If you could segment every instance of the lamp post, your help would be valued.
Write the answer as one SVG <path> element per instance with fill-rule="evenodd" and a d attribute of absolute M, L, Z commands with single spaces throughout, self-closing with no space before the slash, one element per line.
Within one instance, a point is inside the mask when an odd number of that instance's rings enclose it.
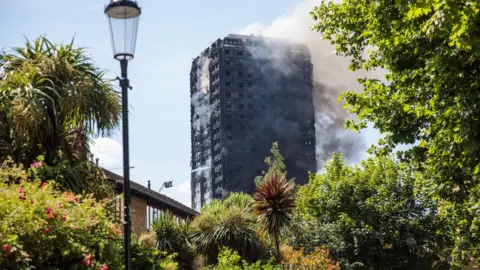
<path fill-rule="evenodd" d="M 118 78 L 122 93 L 122 127 L 123 149 L 123 174 L 124 182 L 123 186 L 124 198 L 124 258 L 125 270 L 131 270 L 131 227 L 130 204 L 130 177 L 128 125 L 128 89 L 131 89 L 127 75 L 127 68 L 128 62 L 134 58 L 135 48 L 137 36 L 138 24 L 141 10 L 136 1 L 126 0 L 110 0 L 110 3 L 106 6 L 104 11 L 108 19 L 109 23 L 114 58 L 120 61 L 121 71 L 121 78 Z"/>

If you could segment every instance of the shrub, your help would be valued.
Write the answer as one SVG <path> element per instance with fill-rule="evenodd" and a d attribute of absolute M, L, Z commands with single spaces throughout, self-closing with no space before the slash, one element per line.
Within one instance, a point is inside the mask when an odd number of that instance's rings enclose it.
<path fill-rule="evenodd" d="M 27 268 L 44 269 L 86 269 L 90 267 L 97 269 L 120 269 L 122 252 L 121 231 L 108 219 L 103 202 L 97 202 L 90 196 L 81 196 L 59 191 L 54 189 L 54 182 L 46 182 L 34 181 L 30 182 L 22 181 L 18 184 L 8 184 L 1 178 L 0 185 L 0 256 L 0 269 L 23 269 Z M 19 174 L 19 179 L 24 179 L 25 175 L 17 168 L 10 172 L 1 171 L 0 176 Z"/>
<path fill-rule="evenodd" d="M 304 249 L 295 250 L 290 245 L 283 250 L 283 257 L 282 264 L 285 269 L 294 270 L 339 270 L 340 268 L 339 263 L 334 261 L 329 258 L 329 251 L 324 247 L 320 248 L 316 247 L 314 251 L 309 254 L 305 254 Z"/>
<path fill-rule="evenodd" d="M 132 269 L 143 270 L 143 269 L 162 270 L 174 270 L 178 269 L 178 264 L 175 260 L 175 255 L 160 251 L 156 249 L 156 236 L 152 233 L 148 233 L 138 237 L 133 236 L 132 241 Z"/>
<path fill-rule="evenodd" d="M 235 251 L 224 247 L 220 252 L 218 256 L 218 264 L 214 265 L 203 268 L 206 270 L 280 270 L 282 269 L 280 265 L 275 265 L 273 259 L 267 262 L 258 261 L 250 264 L 244 260 L 242 260 L 241 256 Z"/>

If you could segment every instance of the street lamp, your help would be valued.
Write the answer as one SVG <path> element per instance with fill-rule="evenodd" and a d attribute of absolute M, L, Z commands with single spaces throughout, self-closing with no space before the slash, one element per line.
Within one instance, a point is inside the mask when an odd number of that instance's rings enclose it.
<path fill-rule="evenodd" d="M 129 160 L 128 116 L 128 89 L 131 88 L 127 76 L 127 67 L 128 61 L 134 59 L 135 48 L 137 36 L 138 24 L 141 10 L 136 1 L 124 0 L 110 0 L 110 3 L 106 6 L 104 11 L 107 16 L 109 23 L 114 58 L 120 61 L 121 69 L 121 78 L 118 78 L 122 91 L 122 127 L 123 149 L 123 172 L 124 183 L 123 187 L 124 197 L 124 250 L 125 270 L 131 270 L 131 228 L 130 205 L 130 186 L 129 171 L 130 167 Z"/>
<path fill-rule="evenodd" d="M 158 192 L 159 193 L 163 190 L 164 186 L 166 188 L 171 188 L 173 185 L 173 181 L 166 181 L 168 182 L 163 182 L 161 187 Z"/>

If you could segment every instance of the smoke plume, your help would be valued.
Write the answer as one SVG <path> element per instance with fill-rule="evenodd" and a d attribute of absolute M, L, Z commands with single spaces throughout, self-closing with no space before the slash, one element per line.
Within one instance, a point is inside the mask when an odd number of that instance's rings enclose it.
<path fill-rule="evenodd" d="M 320 170 L 324 161 L 334 152 L 343 153 L 345 158 L 351 162 L 358 162 L 362 157 L 367 147 L 364 139 L 361 134 L 345 130 L 345 124 L 346 120 L 354 117 L 346 112 L 339 100 L 340 94 L 349 91 L 362 91 L 362 86 L 358 83 L 357 78 L 374 76 L 374 74 L 363 72 L 352 72 L 347 70 L 351 60 L 335 55 L 335 48 L 327 41 L 322 39 L 320 34 L 312 31 L 311 27 L 315 23 L 308 14 L 318 2 L 317 0 L 306 0 L 293 8 L 289 14 L 275 19 L 269 26 L 258 22 L 251 24 L 238 33 L 241 34 L 268 37 L 285 40 L 292 43 L 305 44 L 310 50 L 313 66 L 313 76 L 315 116 L 317 169 Z M 288 65 L 277 60 L 276 66 L 287 72 L 289 71 Z M 282 59 L 276 51 L 275 59 Z M 261 57 L 261 52 L 257 52 L 257 57 Z"/>
<path fill-rule="evenodd" d="M 196 88 L 200 90 L 194 93 L 191 98 L 191 104 L 194 105 L 194 111 L 193 128 L 197 131 L 199 131 L 201 127 L 205 129 L 210 122 L 211 111 L 209 97 L 209 89 L 210 83 L 209 70 L 209 66 L 210 60 L 208 56 L 202 56 L 198 58 L 197 63 L 196 78 L 197 76 Z"/>

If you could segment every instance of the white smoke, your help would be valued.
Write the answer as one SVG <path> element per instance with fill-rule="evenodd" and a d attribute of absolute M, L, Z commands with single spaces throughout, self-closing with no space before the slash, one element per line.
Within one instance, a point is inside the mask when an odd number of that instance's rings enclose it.
<path fill-rule="evenodd" d="M 367 147 L 364 138 L 361 134 L 345 130 L 345 121 L 354 117 L 346 112 L 339 100 L 340 94 L 349 91 L 362 91 L 362 87 L 357 79 L 367 77 L 381 78 L 381 72 L 370 72 L 362 71 L 352 72 L 348 70 L 350 59 L 335 54 L 335 48 L 327 41 L 322 39 L 321 34 L 315 32 L 310 29 L 315 23 L 309 14 L 320 1 L 314 0 L 306 0 L 294 7 L 289 14 L 278 18 L 268 25 L 258 22 L 252 24 L 237 33 L 239 34 L 269 37 L 288 41 L 292 43 L 307 45 L 310 51 L 313 65 L 314 103 L 315 108 L 316 148 L 317 166 L 319 171 L 326 159 L 334 152 L 343 153 L 346 159 L 351 162 L 358 162 L 362 157 Z"/>
<path fill-rule="evenodd" d="M 196 86 L 197 92 L 194 93 L 191 98 L 191 103 L 193 106 L 193 110 L 194 115 L 193 122 L 193 127 L 197 132 L 201 128 L 205 128 L 209 125 L 210 121 L 211 112 L 209 96 L 210 96 L 210 82 L 209 69 L 210 59 L 208 55 L 200 56 L 197 62 L 197 68 L 196 73 L 197 81 Z"/>

